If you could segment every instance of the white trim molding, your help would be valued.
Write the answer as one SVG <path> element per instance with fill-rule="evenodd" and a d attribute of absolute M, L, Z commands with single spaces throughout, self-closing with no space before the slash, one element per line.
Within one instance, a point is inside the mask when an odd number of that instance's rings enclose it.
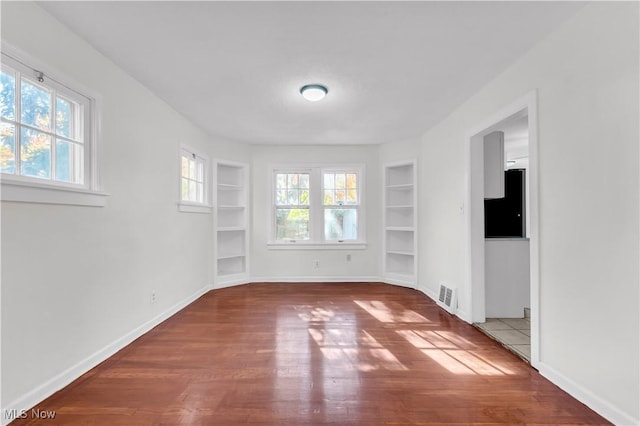
<path fill-rule="evenodd" d="M 38 386 L 30 392 L 0 408 L 2 415 L 0 424 L 6 425 L 13 420 L 5 418 L 5 413 L 18 412 L 30 409 L 54 393 L 68 385 L 81 376 L 125 347 L 135 340 L 192 303 L 207 292 L 211 290 L 210 286 L 206 286 L 195 293 L 170 307 L 163 312 L 137 327 L 128 333 L 87 357 L 64 371 Z"/>
<path fill-rule="evenodd" d="M 539 362 L 538 367 L 539 373 L 546 378 L 576 399 L 584 404 L 608 420 L 617 425 L 636 425 L 640 424 L 640 419 L 636 418 L 629 414 L 622 411 L 611 403 L 599 397 L 587 389 L 567 377 L 560 372 L 543 362 Z"/>
<path fill-rule="evenodd" d="M 485 241 L 484 237 L 483 164 L 482 142 L 485 135 L 497 129 L 506 120 L 528 115 L 529 149 L 530 215 L 530 284 L 531 316 L 531 365 L 536 369 L 540 359 L 539 311 L 539 235 L 538 158 L 538 109 L 537 90 L 532 90 L 494 114 L 467 132 L 465 144 L 466 172 L 466 196 L 464 213 L 466 222 L 467 276 L 466 286 L 461 289 L 464 303 L 459 304 L 457 315 L 467 322 L 485 322 L 485 284 L 484 280 L 485 268 L 484 247 Z"/>

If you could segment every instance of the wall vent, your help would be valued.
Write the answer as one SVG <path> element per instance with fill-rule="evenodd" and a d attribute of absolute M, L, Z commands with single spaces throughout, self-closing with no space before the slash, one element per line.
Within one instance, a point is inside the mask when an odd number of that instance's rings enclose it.
<path fill-rule="evenodd" d="M 454 314 L 457 306 L 456 289 L 449 287 L 444 284 L 440 284 L 439 296 L 437 302 L 437 304 L 450 313 Z"/>

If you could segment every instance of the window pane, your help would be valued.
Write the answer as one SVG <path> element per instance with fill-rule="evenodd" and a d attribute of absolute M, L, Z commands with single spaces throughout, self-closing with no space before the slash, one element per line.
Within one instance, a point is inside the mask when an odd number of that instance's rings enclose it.
<path fill-rule="evenodd" d="M 287 204 L 290 205 L 298 205 L 298 191 L 296 190 L 288 190 L 287 193 Z"/>
<path fill-rule="evenodd" d="M 276 209 L 276 239 L 280 240 L 284 239 L 305 240 L 309 239 L 309 209 Z"/>
<path fill-rule="evenodd" d="M 287 175 L 285 174 L 277 174 L 276 177 L 276 185 L 278 189 L 286 189 L 287 185 Z"/>
<path fill-rule="evenodd" d="M 196 194 L 197 194 L 196 183 L 195 181 L 189 181 L 189 196 L 188 200 L 191 201 L 197 201 Z"/>
<path fill-rule="evenodd" d="M 324 205 L 334 205 L 335 203 L 334 191 L 332 190 L 325 190 L 324 193 L 323 201 Z"/>
<path fill-rule="evenodd" d="M 335 188 L 338 189 L 344 189 L 346 184 L 345 179 L 345 174 L 343 173 L 337 173 L 339 174 L 335 174 Z"/>
<path fill-rule="evenodd" d="M 346 175 L 346 187 L 349 189 L 353 189 L 357 188 L 357 174 L 350 173 Z"/>
<path fill-rule="evenodd" d="M 15 78 L 13 74 L 2 71 L 0 74 L 0 116 L 13 120 L 15 119 Z"/>
<path fill-rule="evenodd" d="M 288 187 L 291 188 L 297 188 L 299 185 L 299 175 L 297 174 L 289 174 L 288 177 Z"/>
<path fill-rule="evenodd" d="M 300 174 L 300 188 L 307 189 L 309 188 L 309 174 Z"/>
<path fill-rule="evenodd" d="M 48 135 L 26 128 L 21 128 L 21 175 L 49 179 L 51 175 L 51 139 Z"/>
<path fill-rule="evenodd" d="M 324 218 L 324 226 L 325 240 L 353 240 L 357 239 L 357 209 L 325 209 Z"/>
<path fill-rule="evenodd" d="M 334 184 L 334 175 L 329 173 L 325 173 L 324 176 L 324 188 L 327 189 L 332 189 L 335 187 Z"/>
<path fill-rule="evenodd" d="M 357 190 L 355 189 L 348 189 L 347 192 L 347 197 L 346 204 L 356 204 L 358 203 L 358 199 Z"/>
<path fill-rule="evenodd" d="M 76 136 L 71 134 L 71 128 L 72 106 L 71 102 L 57 96 L 56 103 L 56 133 L 62 136 L 71 137 L 69 138 Z"/>
<path fill-rule="evenodd" d="M 299 199 L 300 205 L 309 205 L 309 190 L 301 190 L 300 193 L 300 201 Z"/>
<path fill-rule="evenodd" d="M 188 201 L 189 197 L 189 183 L 188 179 L 182 177 L 181 182 L 181 199 L 184 201 Z"/>
<path fill-rule="evenodd" d="M 189 173 L 188 177 L 191 179 L 195 179 L 196 172 L 195 167 L 195 160 L 191 159 L 189 159 Z"/>
<path fill-rule="evenodd" d="M 84 153 L 83 146 L 66 141 L 58 140 L 56 143 L 56 163 L 55 167 L 56 173 L 56 180 L 61 181 L 75 183 L 82 183 L 83 159 Z"/>
<path fill-rule="evenodd" d="M 346 204 L 345 203 L 345 199 L 346 197 L 345 190 L 336 190 L 335 193 L 335 204 L 340 205 Z"/>
<path fill-rule="evenodd" d="M 196 176 L 196 180 L 199 182 L 204 182 L 204 165 L 202 160 L 197 160 Z"/>
<path fill-rule="evenodd" d="M 189 160 L 187 157 L 183 156 L 181 158 L 181 176 L 184 177 L 188 177 L 189 167 Z"/>
<path fill-rule="evenodd" d="M 279 205 L 287 205 L 287 191 L 284 189 L 280 190 L 277 190 L 276 199 L 276 204 Z"/>
<path fill-rule="evenodd" d="M 203 183 L 199 182 L 198 181 L 197 186 L 196 201 L 202 203 L 204 202 Z"/>
<path fill-rule="evenodd" d="M 51 125 L 51 95 L 49 91 L 41 88 L 23 79 L 21 85 L 21 121 L 25 124 L 30 125 L 45 130 L 49 130 Z"/>
<path fill-rule="evenodd" d="M 15 174 L 15 163 L 16 159 L 15 152 L 15 126 L 3 123 L 0 126 L 0 172 Z"/>

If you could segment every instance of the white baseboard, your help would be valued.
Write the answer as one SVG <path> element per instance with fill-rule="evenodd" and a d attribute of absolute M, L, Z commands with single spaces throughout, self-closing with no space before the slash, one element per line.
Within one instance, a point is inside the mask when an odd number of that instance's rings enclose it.
<path fill-rule="evenodd" d="M 5 413 L 16 412 L 30 409 L 54 393 L 68 385 L 94 367 L 107 359 L 153 328 L 184 308 L 209 291 L 210 287 L 206 286 L 190 296 L 177 303 L 148 321 L 74 365 L 12 402 L 0 408 L 2 414 L 0 423 L 4 426 L 14 420 L 5 418 Z"/>
<path fill-rule="evenodd" d="M 253 282 L 249 278 L 245 277 L 241 278 L 233 279 L 216 283 L 210 286 L 211 289 L 221 289 L 234 286 L 246 284 Z"/>
<path fill-rule="evenodd" d="M 254 283 L 263 282 L 282 282 L 289 283 L 296 282 L 305 283 L 328 282 L 383 282 L 380 277 L 368 276 L 298 276 L 290 277 L 292 276 L 282 277 L 261 277 L 251 276 L 250 282 Z"/>
<path fill-rule="evenodd" d="M 609 402 L 596 395 L 589 390 L 576 383 L 558 371 L 543 362 L 539 362 L 538 367 L 539 373 L 573 397 L 587 406 L 606 419 L 615 424 L 628 426 L 640 424 L 640 420 L 624 412 Z"/>

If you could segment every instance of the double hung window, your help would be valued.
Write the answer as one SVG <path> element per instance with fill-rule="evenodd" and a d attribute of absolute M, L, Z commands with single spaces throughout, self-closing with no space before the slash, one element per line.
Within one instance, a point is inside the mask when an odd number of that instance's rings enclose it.
<path fill-rule="evenodd" d="M 22 53 L 15 53 L 13 48 L 3 46 L 0 70 L 0 172 L 2 176 L 2 200 L 100 206 L 106 204 L 100 181 L 99 170 L 101 163 L 98 150 L 98 111 L 96 95 L 88 95 L 87 89 L 81 88 L 64 77 L 54 76 L 35 60 Z"/>
<path fill-rule="evenodd" d="M 326 167 L 292 168 L 276 168 L 273 172 L 273 232 L 272 242 L 278 244 L 300 243 L 305 244 L 326 244 L 359 243 L 364 242 L 363 211 L 361 203 L 363 166 L 337 167 Z"/>

